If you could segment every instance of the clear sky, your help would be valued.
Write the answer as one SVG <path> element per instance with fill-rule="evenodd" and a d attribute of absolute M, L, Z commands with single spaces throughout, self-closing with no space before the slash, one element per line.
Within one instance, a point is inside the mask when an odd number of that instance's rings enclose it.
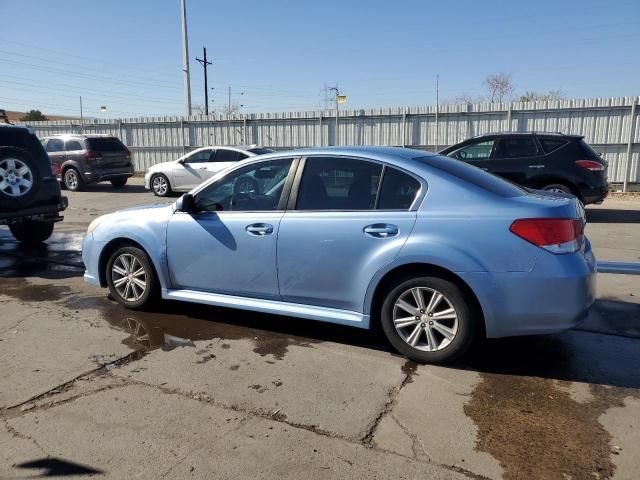
<path fill-rule="evenodd" d="M 290 0 L 187 0 L 193 104 L 204 104 L 202 68 L 195 60 L 205 45 L 214 65 L 209 68 L 212 106 L 220 111 L 227 102 L 227 88 L 231 85 L 233 101 L 244 104 L 242 112 L 293 111 L 323 108 L 322 87 L 337 84 L 348 97 L 346 108 L 435 104 L 435 76 L 440 75 L 440 99 L 451 100 L 463 94 L 474 96 L 486 94 L 483 80 L 493 72 L 512 73 L 517 93 L 560 89 L 569 97 L 599 97 L 640 95 L 640 0 L 483 0 L 440 1 L 424 0 Z M 0 108 L 23 111 L 34 107 L 48 113 L 78 115 L 78 95 L 83 95 L 86 116 L 106 117 L 183 114 L 179 0 L 0 0 Z M 108 108 L 106 115 L 98 111 L 102 104 Z"/>

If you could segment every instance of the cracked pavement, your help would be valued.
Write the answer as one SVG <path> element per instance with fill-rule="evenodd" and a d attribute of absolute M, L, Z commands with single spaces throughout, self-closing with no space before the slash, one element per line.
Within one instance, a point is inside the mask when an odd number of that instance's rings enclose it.
<path fill-rule="evenodd" d="M 97 215 L 135 204 L 158 202 L 135 181 L 116 193 L 107 185 L 92 186 L 87 192 L 68 193 L 72 205 L 47 247 L 29 252 L 13 242 L 5 228 L 0 230 L 0 440 L 0 478 L 31 478 L 35 475 L 161 478 L 633 478 L 640 465 L 640 340 L 640 277 L 599 275 L 599 303 L 582 329 L 557 335 L 487 341 L 452 367 L 418 366 L 393 353 L 379 334 L 285 317 L 167 302 L 148 312 L 128 312 L 107 298 L 106 293 L 83 284 L 79 253 L 84 228 Z M 588 211 L 593 222 L 587 230 L 599 259 L 640 261 L 640 202 L 612 198 Z"/>

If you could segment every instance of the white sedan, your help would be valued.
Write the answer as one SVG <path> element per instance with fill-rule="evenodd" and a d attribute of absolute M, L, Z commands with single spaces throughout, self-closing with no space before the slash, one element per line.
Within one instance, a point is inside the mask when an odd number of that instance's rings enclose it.
<path fill-rule="evenodd" d="M 253 145 L 251 146 L 210 146 L 199 148 L 181 157 L 174 161 L 157 164 L 148 169 L 145 175 L 145 188 L 151 190 L 157 196 L 163 197 L 175 192 L 184 192 L 189 191 L 225 168 L 237 162 L 254 156 L 273 152 L 270 149 Z M 251 185 L 247 185 L 246 189 L 251 189 Z"/>

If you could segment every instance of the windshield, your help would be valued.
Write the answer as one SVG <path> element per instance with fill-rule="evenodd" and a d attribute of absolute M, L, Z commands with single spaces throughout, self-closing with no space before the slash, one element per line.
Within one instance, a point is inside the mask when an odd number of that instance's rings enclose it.
<path fill-rule="evenodd" d="M 525 190 L 503 179 L 461 161 L 438 155 L 415 158 L 416 160 L 461 179 L 466 182 L 470 183 L 495 194 L 506 198 L 513 197 L 522 196 L 526 194 Z"/>

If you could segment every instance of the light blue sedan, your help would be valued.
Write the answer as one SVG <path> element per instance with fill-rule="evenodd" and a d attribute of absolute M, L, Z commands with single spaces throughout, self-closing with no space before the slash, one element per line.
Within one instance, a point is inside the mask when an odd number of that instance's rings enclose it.
<path fill-rule="evenodd" d="M 394 348 L 417 362 L 446 363 L 460 356 L 476 338 L 550 333 L 574 327 L 585 317 L 595 297 L 595 259 L 584 233 L 584 209 L 573 196 L 527 191 L 465 163 L 421 151 L 396 148 L 341 148 L 303 149 L 263 155 L 228 168 L 169 205 L 129 209 L 100 217 L 89 226 L 83 249 L 86 282 L 109 289 L 113 297 L 127 308 L 141 308 L 158 298 L 281 314 L 362 328 L 380 325 Z"/>

